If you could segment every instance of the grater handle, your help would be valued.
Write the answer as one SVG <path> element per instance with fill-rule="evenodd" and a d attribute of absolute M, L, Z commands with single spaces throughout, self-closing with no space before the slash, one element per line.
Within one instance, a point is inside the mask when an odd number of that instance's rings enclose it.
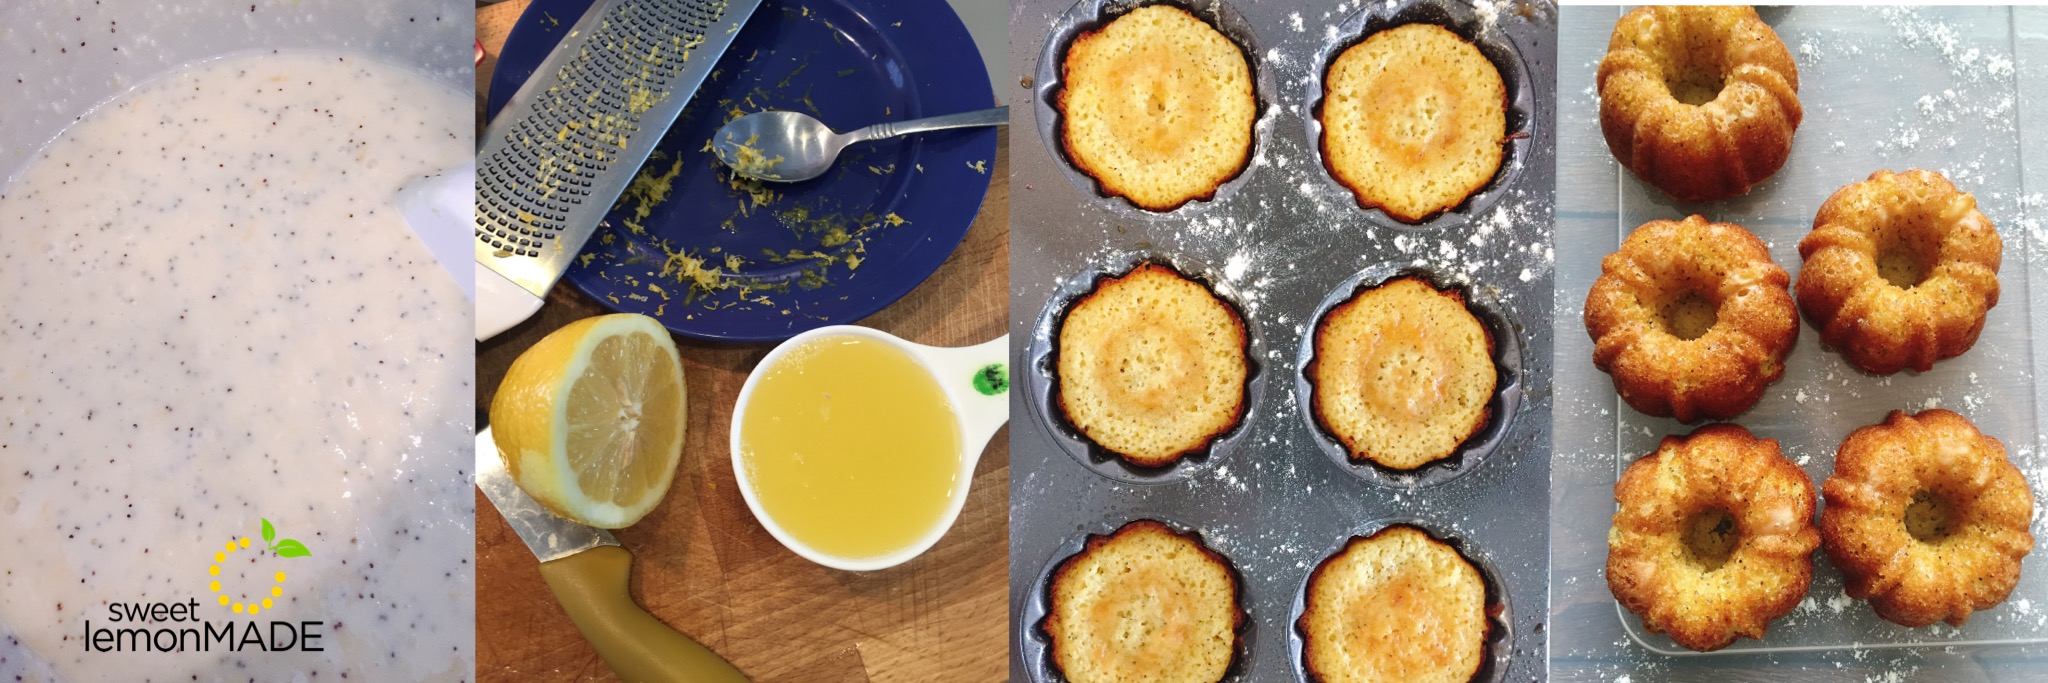
<path fill-rule="evenodd" d="M 1007 125 L 1009 118 L 1008 106 L 1002 106 L 989 109 L 903 121 L 878 123 L 852 132 L 849 136 L 856 142 L 861 142 L 889 138 L 912 133 L 960 128 L 1002 125 Z"/>
<path fill-rule="evenodd" d="M 475 339 L 480 342 L 490 339 L 533 316 L 545 301 L 482 263 L 475 263 L 474 278 L 476 289 L 475 312 Z"/>

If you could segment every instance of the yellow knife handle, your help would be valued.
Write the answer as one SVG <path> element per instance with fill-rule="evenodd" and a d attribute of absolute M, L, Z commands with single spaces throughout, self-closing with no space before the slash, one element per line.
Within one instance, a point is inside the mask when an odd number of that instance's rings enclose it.
<path fill-rule="evenodd" d="M 602 546 L 538 565 L 540 573 L 573 622 L 608 665 L 626 682 L 662 682 L 749 683 L 749 679 L 724 659 L 650 615 L 629 596 L 628 589 L 632 555 L 621 547 Z"/>

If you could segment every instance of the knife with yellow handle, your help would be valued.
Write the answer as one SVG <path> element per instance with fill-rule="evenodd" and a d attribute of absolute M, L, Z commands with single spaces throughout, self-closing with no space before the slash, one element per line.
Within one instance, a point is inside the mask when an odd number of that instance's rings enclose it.
<path fill-rule="evenodd" d="M 521 490 L 507 471 L 487 428 L 476 437 L 476 484 L 540 561 L 540 574 L 576 626 L 603 659 L 625 682 L 664 682 L 743 683 L 750 680 L 720 656 L 658 620 L 631 599 L 628 589 L 632 557 L 608 532 L 555 516 Z"/>

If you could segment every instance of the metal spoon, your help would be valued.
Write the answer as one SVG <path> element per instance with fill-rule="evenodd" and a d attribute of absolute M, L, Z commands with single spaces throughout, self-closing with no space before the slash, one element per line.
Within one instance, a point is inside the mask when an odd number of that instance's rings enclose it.
<path fill-rule="evenodd" d="M 833 131 L 821 122 L 805 114 L 789 111 L 765 111 L 743 116 L 724 125 L 713 137 L 712 148 L 717 157 L 739 175 L 764 181 L 795 182 L 816 178 L 828 171 L 843 148 L 851 144 L 925 131 L 1008 124 L 1008 107 L 1004 107 L 904 121 L 884 122 L 842 134 Z"/>

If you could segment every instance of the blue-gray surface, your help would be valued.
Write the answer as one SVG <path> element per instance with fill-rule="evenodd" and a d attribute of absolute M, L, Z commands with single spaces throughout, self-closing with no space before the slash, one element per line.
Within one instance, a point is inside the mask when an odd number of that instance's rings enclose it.
<path fill-rule="evenodd" d="M 1619 8 L 1571 6 L 1562 13 L 1560 46 L 1555 449 L 1551 511 L 1551 674 L 1560 681 L 2041 680 L 2048 675 L 2048 645 L 1958 643 L 2048 639 L 2048 575 L 2039 556 L 2030 557 L 2014 598 L 1961 628 L 1904 629 L 1876 620 L 1865 605 L 1843 597 L 1824 559 L 1811 600 L 1776 625 L 1768 638 L 1709 656 L 1658 654 L 1672 645 L 1619 615 L 1602 575 L 1617 461 L 1681 426 L 1636 415 L 1616 399 L 1608 377 L 1591 367 L 1591 344 L 1581 322 L 1585 294 L 1622 231 L 1650 218 L 1673 217 L 1692 210 L 1746 225 L 1770 243 L 1779 264 L 1796 273 L 1796 245 L 1826 193 L 1880 168 L 1934 167 L 1975 193 L 2005 239 L 2004 294 L 1978 347 L 1928 373 L 1883 380 L 1848 370 L 1806 327 L 1785 378 L 1753 412 L 1737 420 L 1786 441 L 1788 455 L 1824 477 L 1845 426 L 1881 420 L 1881 406 L 1916 409 L 1934 404 L 1961 411 L 2004 440 L 2038 492 L 2048 493 L 2048 451 L 2037 426 L 2048 423 L 2036 378 L 2045 376 L 2043 311 L 2048 311 L 2048 204 L 2042 194 L 2048 170 L 2048 8 L 1808 8 L 1763 10 L 1800 62 L 1806 117 L 1787 168 L 1746 198 L 1694 207 L 1672 206 L 1614 164 L 1599 133 L 1593 77 Z M 1895 642 L 1934 642 L 1930 647 L 1881 647 Z M 2047 535 L 2037 508 L 2035 537 Z"/>

